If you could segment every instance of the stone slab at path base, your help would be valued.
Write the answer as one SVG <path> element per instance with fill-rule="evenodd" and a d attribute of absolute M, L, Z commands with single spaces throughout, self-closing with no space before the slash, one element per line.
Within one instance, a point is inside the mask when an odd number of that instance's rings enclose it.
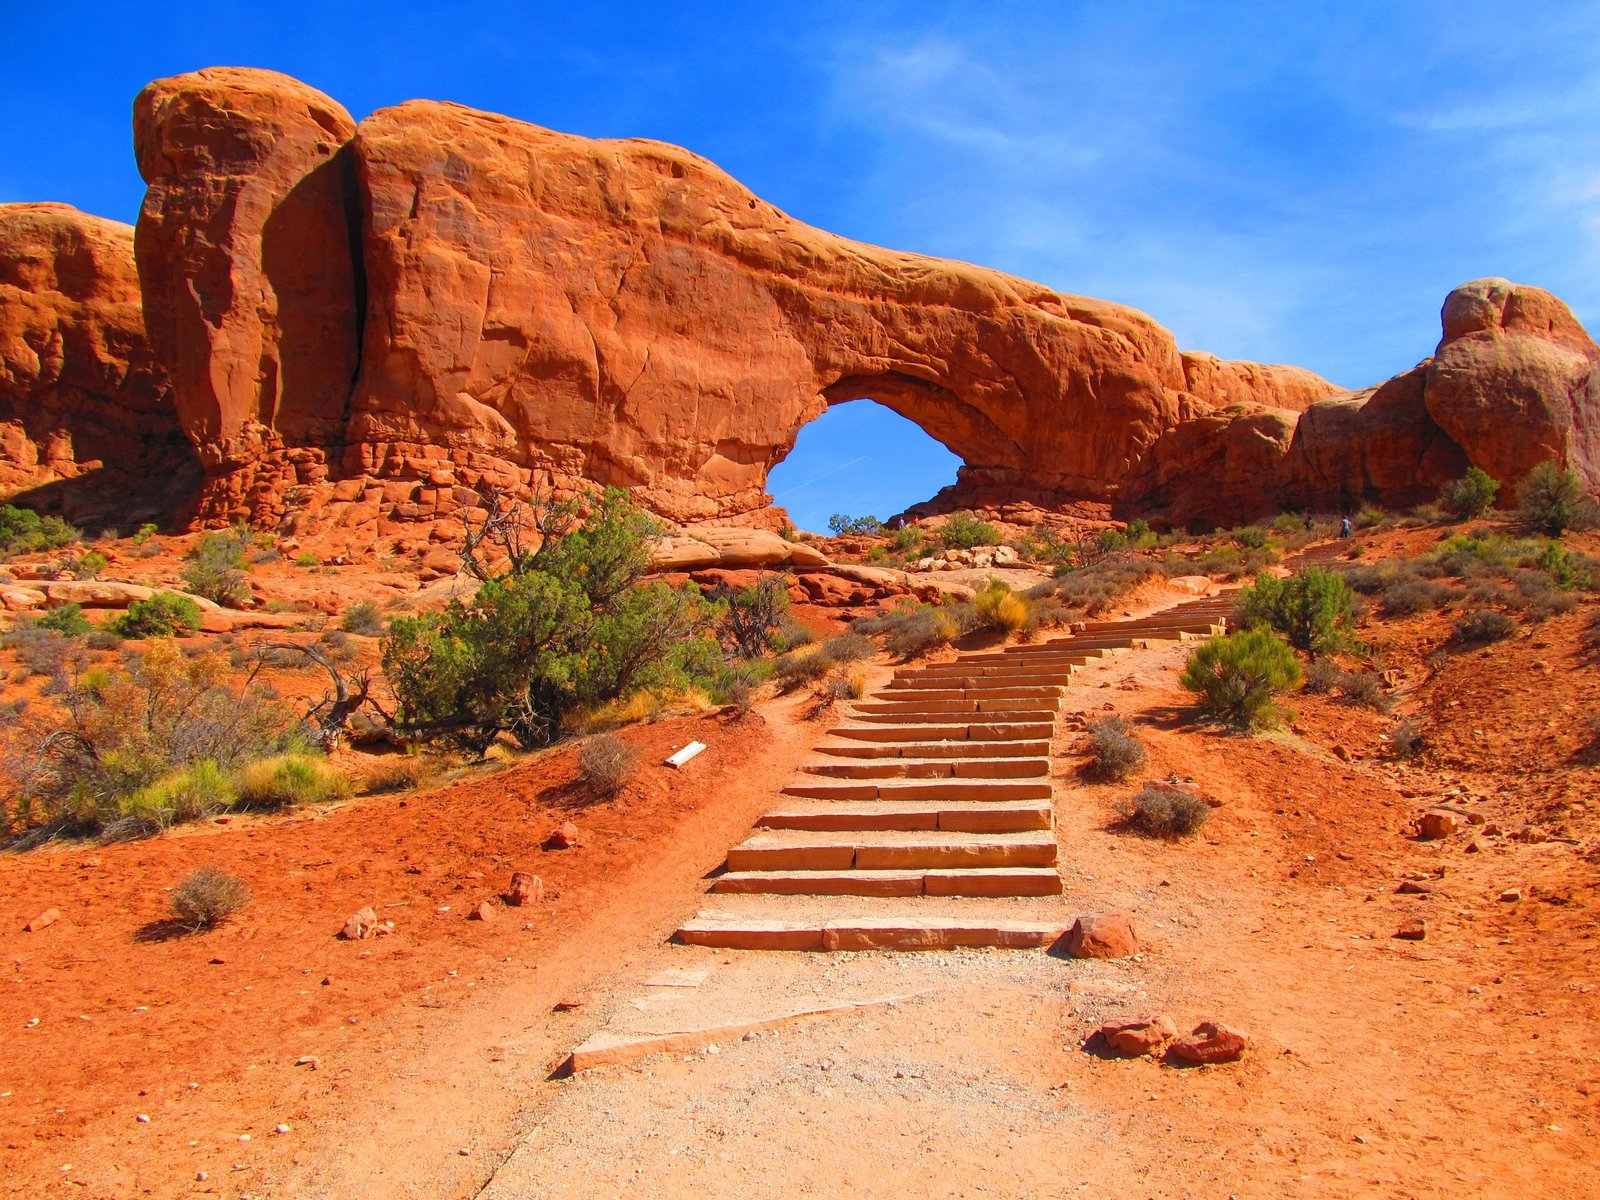
<path fill-rule="evenodd" d="M 949 917 L 860 917 L 811 923 L 702 914 L 679 929 L 677 939 L 686 944 L 723 949 L 768 950 L 933 950 L 963 947 L 1036 948 L 1053 944 L 1065 931 L 1068 923 Z"/>

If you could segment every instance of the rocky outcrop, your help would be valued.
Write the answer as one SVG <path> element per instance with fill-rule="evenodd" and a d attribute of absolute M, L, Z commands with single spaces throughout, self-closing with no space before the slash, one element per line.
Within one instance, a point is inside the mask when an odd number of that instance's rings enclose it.
<path fill-rule="evenodd" d="M 137 96 L 134 107 L 134 143 L 139 169 L 148 186 L 137 229 L 136 251 L 150 337 L 169 372 L 176 409 L 208 472 L 210 507 L 223 515 L 254 486 L 276 490 L 325 478 L 314 452 L 286 456 L 306 469 L 303 480 L 286 467 L 284 450 L 324 452 L 344 442 L 347 405 L 357 368 L 362 304 L 354 233 L 357 217 L 350 148 L 356 124 L 339 104 L 300 82 L 270 71 L 214 68 L 151 83 Z"/>
<path fill-rule="evenodd" d="M 36 507 L 61 511 L 75 520 L 160 518 L 173 498 L 162 484 L 173 484 L 181 495 L 199 482 L 160 370 L 145 335 L 130 225 L 91 216 L 63 204 L 0 204 L 0 495 L 18 495 Z"/>
<path fill-rule="evenodd" d="M 1291 504 L 1412 503 L 1473 463 L 1512 485 L 1535 461 L 1554 456 L 1600 485 L 1600 350 L 1554 296 L 1499 280 L 1478 280 L 1451 293 L 1435 358 L 1377 388 L 1346 394 L 1308 371 L 1178 351 L 1169 333 L 1145 314 L 976 267 L 858 244 L 796 222 L 693 153 L 652 141 L 583 139 L 447 103 L 410 101 L 355 123 L 335 101 L 285 75 L 214 68 L 150 84 L 135 102 L 136 157 L 149 187 L 135 237 L 145 325 L 172 387 L 170 405 L 137 331 L 127 266 L 90 261 L 92 300 L 39 276 L 0 292 L 0 331 L 27 328 L 5 344 L 0 404 L 63 413 L 130 390 L 143 397 L 114 417 L 131 427 L 128 462 L 156 443 L 157 412 L 172 412 L 204 465 L 200 520 L 249 519 L 297 534 L 338 536 L 354 554 L 378 545 L 421 554 L 452 542 L 484 484 L 512 492 L 622 485 L 653 512 L 685 526 L 778 526 L 765 481 L 804 425 L 831 404 L 871 397 L 909 418 L 965 460 L 958 483 L 921 511 L 1031 503 L 1088 517 L 1116 510 L 1202 525 L 1242 520 Z M 67 452 L 52 430 L 67 418 L 5 416 L 0 483 L 67 474 L 86 461 L 80 432 Z M 62 354 L 86 370 L 126 365 L 117 381 L 53 384 L 48 329 L 92 328 L 86 345 Z"/>

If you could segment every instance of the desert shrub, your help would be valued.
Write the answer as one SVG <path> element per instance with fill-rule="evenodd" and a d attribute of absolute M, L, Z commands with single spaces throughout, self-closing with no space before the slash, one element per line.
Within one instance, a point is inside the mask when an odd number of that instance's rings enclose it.
<path fill-rule="evenodd" d="M 204 819 L 231 807 L 239 799 L 239 787 L 213 760 L 205 759 L 164 776 L 138 790 L 118 804 L 122 815 L 143 822 L 150 822 L 162 830 L 181 823 Z"/>
<path fill-rule="evenodd" d="M 731 651 L 747 658 L 759 657 L 774 646 L 776 633 L 788 620 L 790 605 L 787 582 L 781 575 L 767 574 L 751 586 L 739 589 L 719 585 L 712 593 L 712 599 L 723 607 L 717 622 L 717 631 L 723 645 Z"/>
<path fill-rule="evenodd" d="M 217 868 L 208 866 L 195 871 L 177 886 L 171 896 L 171 911 L 178 922 L 194 931 L 215 928 L 250 900 L 250 894 L 243 882 Z"/>
<path fill-rule="evenodd" d="M 890 652 L 904 659 L 915 658 L 950 643 L 960 632 L 956 619 L 948 613 L 936 608 L 921 608 L 914 612 L 889 633 L 888 644 Z"/>
<path fill-rule="evenodd" d="M 818 637 L 811 629 L 792 621 L 783 621 L 771 635 L 771 648 L 781 653 L 793 650 L 814 643 Z"/>
<path fill-rule="evenodd" d="M 1143 766 L 1147 758 L 1145 747 L 1134 735 L 1130 724 L 1119 714 L 1109 714 L 1087 721 L 1087 730 L 1091 757 L 1086 767 L 1087 773 L 1096 778 L 1109 781 L 1122 781 Z"/>
<path fill-rule="evenodd" d="M 1030 589 L 1027 595 L 1034 600 L 1052 598 L 1069 608 L 1096 615 L 1111 607 L 1120 599 L 1150 579 L 1166 573 L 1162 566 L 1142 558 L 1102 559 L 1085 566 L 1057 573 L 1050 582 Z"/>
<path fill-rule="evenodd" d="M 173 592 L 157 592 L 146 600 L 132 602 L 124 614 L 108 622 L 108 628 L 120 637 L 131 639 L 169 637 L 198 630 L 202 620 L 201 609 L 191 598 Z"/>
<path fill-rule="evenodd" d="M 11 807 L 5 814 L 13 830 L 40 826 L 91 833 L 124 814 L 123 802 L 159 780 L 208 760 L 225 772 L 278 750 L 292 725 L 289 714 L 257 689 L 242 692 L 231 686 L 227 661 L 217 654 L 184 655 L 174 644 L 160 640 L 122 669 L 95 667 L 64 681 L 59 698 L 64 717 L 46 712 L 8 731 L 3 771 L 10 786 L 0 790 Z"/>
<path fill-rule="evenodd" d="M 836 536 L 855 535 L 876 535 L 883 531 L 882 522 L 872 514 L 857 517 L 846 514 L 836 513 L 829 517 L 828 524 L 829 531 Z"/>
<path fill-rule="evenodd" d="M 1452 627 L 1451 640 L 1459 645 L 1483 645 L 1506 639 L 1514 634 L 1517 628 L 1516 622 L 1505 614 L 1490 610 L 1475 610 L 1458 618 Z"/>
<path fill-rule="evenodd" d="M 1189 568 L 1210 576 L 1220 576 L 1229 580 L 1238 579 L 1258 572 L 1278 561 L 1280 556 L 1270 545 L 1257 548 L 1243 548 L 1230 544 L 1212 546 L 1194 560 Z"/>
<path fill-rule="evenodd" d="M 442 612 L 393 619 L 382 643 L 382 665 L 398 701 L 399 728 L 422 736 L 445 737 L 480 755 L 504 732 L 525 748 L 547 745 L 561 737 L 564 714 L 601 705 L 633 692 L 688 687 L 693 679 L 706 677 L 721 656 L 710 632 L 711 612 L 696 588 L 642 583 L 649 559 L 649 540 L 660 527 L 615 488 L 598 497 L 556 504 L 527 516 L 545 532 L 536 552 L 523 552 L 517 539 L 505 570 L 494 574 L 475 559 L 476 540 L 469 540 L 466 558 L 483 581 L 470 601 L 453 600 Z"/>
<path fill-rule="evenodd" d="M 116 650 L 121 648 L 124 640 L 110 628 L 94 628 L 85 637 L 85 646 L 91 650 Z"/>
<path fill-rule="evenodd" d="M 1385 614 L 1391 616 L 1405 616 L 1433 610 L 1446 601 L 1450 594 L 1448 588 L 1413 574 L 1402 573 L 1391 576 L 1382 587 L 1380 603 Z"/>
<path fill-rule="evenodd" d="M 309 551 L 301 551 L 295 555 L 293 562 L 297 566 L 304 568 L 315 568 L 320 567 L 321 561 L 318 555 Z"/>
<path fill-rule="evenodd" d="M 159 532 L 159 526 L 153 523 L 145 523 L 140 525 L 132 540 L 137 546 L 145 546 Z"/>
<path fill-rule="evenodd" d="M 1372 529 L 1381 526 L 1387 519 L 1387 515 L 1382 510 L 1370 505 L 1364 505 L 1354 518 L 1354 523 L 1357 528 L 1364 529 Z"/>
<path fill-rule="evenodd" d="M 1464 476 L 1446 483 L 1441 491 L 1440 502 L 1444 508 L 1459 519 L 1469 519 L 1479 517 L 1492 510 L 1499 488 L 1499 483 L 1479 467 L 1470 467 Z"/>
<path fill-rule="evenodd" d="M 1259 526 L 1251 525 L 1237 527 L 1229 531 L 1226 536 L 1237 545 L 1246 549 L 1261 549 L 1268 545 L 1269 537 L 1269 531 Z"/>
<path fill-rule="evenodd" d="M 1023 638 L 1031 639 L 1043 632 L 1064 627 L 1072 618 L 1072 611 L 1052 596 L 1041 599 L 1032 600 L 1029 605 L 1028 617 L 1022 629 Z"/>
<path fill-rule="evenodd" d="M 638 752 L 616 734 L 602 734 L 585 742 L 578 754 L 579 777 L 599 795 L 610 798 L 618 795 L 634 773 L 638 762 Z"/>
<path fill-rule="evenodd" d="M 1338 686 L 1344 697 L 1355 704 L 1385 713 L 1392 709 L 1393 701 L 1383 689 L 1381 677 L 1375 672 L 1369 671 L 1344 671 Z"/>
<path fill-rule="evenodd" d="M 1330 693 L 1339 689 L 1347 673 L 1333 661 L 1325 658 L 1317 658 L 1308 664 L 1304 673 L 1304 690 L 1313 693 Z"/>
<path fill-rule="evenodd" d="M 1236 602 L 1239 619 L 1245 626 L 1264 626 L 1283 634 L 1293 647 L 1311 653 L 1327 653 L 1350 643 L 1354 619 L 1354 596 L 1339 574 L 1313 567 L 1286 580 L 1264 575 L 1258 577 L 1255 584 L 1242 590 Z"/>
<path fill-rule="evenodd" d="M 1400 759 L 1409 759 L 1415 756 L 1423 746 L 1423 736 L 1421 728 L 1415 718 L 1408 717 L 1399 722 L 1389 733 L 1389 739 L 1394 756 Z"/>
<path fill-rule="evenodd" d="M 286 753 L 246 763 L 235 771 L 239 804 L 251 809 L 272 810 L 326 803 L 347 797 L 351 791 L 351 783 L 344 774 L 321 757 L 300 753 Z"/>
<path fill-rule="evenodd" d="M 29 674 L 63 679 L 70 668 L 81 661 L 82 647 L 80 643 L 54 629 L 36 623 L 16 627 L 0 638 L 0 643 L 14 652 Z"/>
<path fill-rule="evenodd" d="M 219 604 L 231 607 L 239 607 L 250 601 L 251 593 L 242 569 L 250 543 L 248 531 L 239 529 L 206 533 L 185 552 L 185 564 L 182 576 L 189 591 Z"/>
<path fill-rule="evenodd" d="M 361 782 L 361 792 L 370 795 L 388 794 L 415 790 L 422 785 L 428 773 L 420 759 L 404 755 L 397 755 L 386 759 L 368 770 L 363 776 Z"/>
<path fill-rule="evenodd" d="M 998 545 L 1001 541 L 1000 531 L 991 524 L 981 521 L 969 512 L 957 512 L 951 514 L 938 529 L 935 535 L 944 549 L 969 549 L 980 546 Z"/>
<path fill-rule="evenodd" d="M 1600 507 L 1593 498 L 1586 495 L 1581 482 L 1575 472 L 1561 468 L 1553 461 L 1536 464 L 1519 485 L 1519 517 L 1535 530 L 1551 537 L 1559 537 L 1571 529 L 1581 530 L 1593 527 L 1600 519 Z"/>
<path fill-rule="evenodd" d="M 41 516 L 32 509 L 7 504 L 0 506 L 0 556 L 54 549 L 76 540 L 81 536 L 78 530 L 56 516 Z"/>
<path fill-rule="evenodd" d="M 848 698 L 858 700 L 866 695 L 868 683 L 868 679 L 866 671 L 857 665 L 844 671 L 842 678 L 846 686 Z"/>
<path fill-rule="evenodd" d="M 1382 590 L 1389 578 L 1382 568 L 1374 564 L 1353 564 L 1340 569 L 1347 585 L 1358 594 L 1370 596 Z"/>
<path fill-rule="evenodd" d="M 80 605 L 69 602 L 47 611 L 33 620 L 32 624 L 35 628 L 51 630 L 65 637 L 85 636 L 95 628 L 84 616 Z"/>
<path fill-rule="evenodd" d="M 1539 571 L 1516 570 L 1511 573 L 1513 588 L 1514 603 L 1531 621 L 1540 622 L 1569 611 L 1579 603 L 1578 597 L 1570 591 L 1564 590 L 1554 584 L 1550 577 Z"/>
<path fill-rule="evenodd" d="M 923 530 L 915 524 L 907 524 L 889 532 L 890 548 L 898 554 L 907 555 L 919 548 L 923 541 Z"/>
<path fill-rule="evenodd" d="M 1179 682 L 1198 696 L 1201 708 L 1210 716 L 1242 728 L 1261 728 L 1275 723 L 1279 715 L 1274 697 L 1301 682 L 1302 671 L 1289 646 L 1268 628 L 1257 627 L 1209 640 L 1191 652 Z"/>
<path fill-rule="evenodd" d="M 712 698 L 715 702 L 732 708 L 735 714 L 742 718 L 752 710 L 756 691 L 755 685 L 746 677 L 735 672 L 730 672 L 717 683 L 712 693 Z"/>
<path fill-rule="evenodd" d="M 383 633 L 385 626 L 383 614 L 376 602 L 369 599 L 359 601 L 341 614 L 340 629 L 347 633 L 365 636 L 378 636 Z"/>
<path fill-rule="evenodd" d="M 1043 564 L 1052 568 L 1071 565 L 1075 560 L 1075 547 L 1051 527 L 1042 525 L 1032 532 L 1019 535 L 1011 543 L 1023 558 L 1029 561 Z"/>
<path fill-rule="evenodd" d="M 834 661 L 823 646 L 813 646 L 779 656 L 774 665 L 773 676 L 781 689 L 787 691 L 823 678 L 833 669 Z"/>
<path fill-rule="evenodd" d="M 877 650 L 871 639 L 862 634 L 854 632 L 846 632 L 830 638 L 824 643 L 824 651 L 834 663 L 843 665 L 858 662 L 871 657 Z"/>
<path fill-rule="evenodd" d="M 1124 826 L 1145 836 L 1175 839 L 1194 834 L 1210 816 L 1210 808 L 1202 798 L 1180 790 L 1146 786 L 1133 796 L 1120 802 L 1118 808 Z"/>
<path fill-rule="evenodd" d="M 98 551 L 91 550 L 82 555 L 71 565 L 70 572 L 75 579 L 84 580 L 93 578 L 109 564 L 106 556 Z"/>
<path fill-rule="evenodd" d="M 991 579 L 984 588 L 978 592 L 973 603 L 976 626 L 983 628 L 1003 629 L 1007 634 L 1015 634 L 1026 624 L 1029 614 L 1029 604 L 1025 598 L 1017 594 L 1005 582 Z"/>
<path fill-rule="evenodd" d="M 1580 645 L 1587 653 L 1600 654 L 1600 609 L 1590 613 L 1589 617 L 1580 634 Z"/>

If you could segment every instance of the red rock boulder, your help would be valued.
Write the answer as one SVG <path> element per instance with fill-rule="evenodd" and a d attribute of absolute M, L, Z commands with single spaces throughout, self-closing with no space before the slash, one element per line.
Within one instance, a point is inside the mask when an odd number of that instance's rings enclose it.
<path fill-rule="evenodd" d="M 1130 957 L 1139 953 L 1139 945 L 1129 913 L 1121 911 L 1100 914 L 1086 914 L 1079 917 L 1061 939 L 1060 947 L 1073 958 L 1115 959 Z"/>
<path fill-rule="evenodd" d="M 1205 1065 L 1232 1062 L 1240 1059 L 1249 1046 L 1249 1036 L 1219 1023 L 1207 1021 L 1197 1025 L 1191 1033 L 1172 1043 L 1168 1052 L 1175 1058 L 1194 1065 Z"/>

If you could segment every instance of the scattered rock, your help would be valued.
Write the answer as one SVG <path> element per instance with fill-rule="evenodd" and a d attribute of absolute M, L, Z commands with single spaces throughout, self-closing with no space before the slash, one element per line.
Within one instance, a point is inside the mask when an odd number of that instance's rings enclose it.
<path fill-rule="evenodd" d="M 1080 915 L 1059 943 L 1068 955 L 1075 958 L 1115 959 L 1130 957 L 1139 953 L 1139 944 L 1133 928 L 1130 915 L 1122 910 L 1109 913 Z"/>
<path fill-rule="evenodd" d="M 544 890 L 542 880 L 539 876 L 526 872 L 518 871 L 512 875 L 509 888 L 506 894 L 506 903 L 515 908 L 538 903 L 543 900 Z"/>
<path fill-rule="evenodd" d="M 339 936 L 347 940 L 359 940 L 375 936 L 375 931 L 378 926 L 378 919 L 374 910 L 369 906 L 357 911 L 348 918 Z"/>
<path fill-rule="evenodd" d="M 553 1011 L 558 1012 L 572 1011 L 586 1006 L 590 1001 L 590 997 L 586 995 L 576 995 L 562 998 L 553 1007 Z"/>
<path fill-rule="evenodd" d="M 486 922 L 493 921 L 497 915 L 497 909 L 492 900 L 486 899 L 474 907 L 468 914 L 468 919 Z"/>
<path fill-rule="evenodd" d="M 546 849 L 561 850 L 576 847 L 579 843 L 579 832 L 576 826 L 570 821 L 559 826 L 549 835 L 544 844 Z"/>
<path fill-rule="evenodd" d="M 24 932 L 35 932 L 43 929 L 57 922 L 61 917 L 61 912 L 56 908 L 52 907 L 47 909 L 31 920 L 24 927 Z"/>
<path fill-rule="evenodd" d="M 1423 918 L 1413 918 L 1403 923 L 1392 936 L 1397 939 L 1408 940 L 1424 940 L 1426 936 L 1426 924 Z"/>
<path fill-rule="evenodd" d="M 1500 902 L 1512 903 L 1521 901 L 1524 895 L 1520 889 L 1508 889 L 1501 892 L 1499 896 Z"/>
<path fill-rule="evenodd" d="M 320 1069 L 320 1060 L 317 1056 L 311 1055 L 306 1055 L 298 1058 L 294 1064 L 297 1067 L 306 1067 L 314 1071 Z"/>
<path fill-rule="evenodd" d="M 1406 895 L 1429 895 L 1434 893 L 1435 889 L 1431 884 L 1413 880 L 1405 880 L 1395 889 L 1397 894 Z"/>
<path fill-rule="evenodd" d="M 1351 753 L 1348 748 L 1341 744 L 1333 746 L 1332 754 L 1342 762 L 1350 762 L 1352 757 Z"/>
<path fill-rule="evenodd" d="M 1095 1033 L 1110 1049 L 1125 1056 L 1134 1057 L 1156 1054 L 1166 1042 L 1177 1036 L 1177 1029 L 1171 1018 L 1163 1014 L 1151 1018 L 1122 1022 L 1113 1022 L 1102 1025 Z"/>
<path fill-rule="evenodd" d="M 1206 1021 L 1201 1023 L 1188 1035 L 1172 1043 L 1169 1053 L 1182 1061 L 1198 1065 L 1225 1063 L 1240 1060 L 1250 1043 L 1246 1034 L 1215 1022 Z"/>
<path fill-rule="evenodd" d="M 1466 814 L 1445 808 L 1433 808 L 1422 814 L 1417 820 L 1415 825 L 1417 838 L 1424 840 L 1436 840 L 1451 837 L 1468 823 Z"/>

